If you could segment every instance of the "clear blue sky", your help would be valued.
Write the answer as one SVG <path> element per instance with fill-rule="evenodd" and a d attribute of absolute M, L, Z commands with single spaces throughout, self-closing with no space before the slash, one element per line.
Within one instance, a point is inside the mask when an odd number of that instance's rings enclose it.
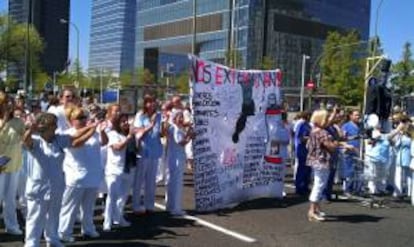
<path fill-rule="evenodd" d="M 381 8 L 379 9 L 378 16 L 377 30 L 382 42 L 385 54 L 389 56 L 394 62 L 400 60 L 401 58 L 403 44 L 408 41 L 413 44 L 412 50 L 414 51 L 414 0 L 382 0 Z M 91 0 L 71 0 L 71 21 L 77 25 L 80 30 L 80 56 L 81 64 L 85 69 L 88 65 L 89 38 L 91 11 Z M 371 19 L 371 26 L 370 31 L 372 37 L 375 33 L 375 29 L 377 8 L 381 0 L 372 0 Z M 76 56 L 76 31 L 71 27 L 70 30 L 70 56 L 73 61 Z M 7 0 L 0 0 L 0 12 L 5 12 L 7 9 Z"/>

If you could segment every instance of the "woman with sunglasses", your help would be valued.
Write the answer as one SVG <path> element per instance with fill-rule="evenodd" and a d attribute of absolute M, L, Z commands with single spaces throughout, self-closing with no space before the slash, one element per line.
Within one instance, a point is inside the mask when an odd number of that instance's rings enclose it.
<path fill-rule="evenodd" d="M 27 212 L 25 232 L 25 247 L 40 246 L 40 239 L 44 230 L 44 236 L 48 246 L 63 246 L 60 242 L 58 234 L 59 214 L 61 208 L 62 194 L 65 185 L 62 165 L 64 157 L 64 149 L 71 147 L 79 147 L 95 133 L 96 125 L 89 126 L 78 130 L 76 134 L 71 136 L 66 134 L 56 134 L 57 124 L 57 118 L 54 114 L 48 113 L 42 113 L 37 116 L 33 125 L 24 133 L 23 140 L 23 147 L 28 151 L 28 155 L 32 161 L 27 164 L 27 179 L 26 186 Z"/>
<path fill-rule="evenodd" d="M 106 145 L 108 139 L 104 130 L 106 124 L 99 124 L 96 132 L 80 147 L 70 147 L 65 149 L 65 156 L 63 164 L 65 175 L 66 188 L 63 196 L 61 212 L 60 213 L 59 232 L 61 240 L 65 242 L 74 242 L 72 235 L 74 225 L 79 207 L 81 214 L 81 231 L 83 236 L 93 238 L 100 237 L 93 222 L 94 207 L 98 189 L 100 184 L 103 179 L 103 170 L 100 161 L 100 149 L 102 145 Z M 87 117 L 86 111 L 81 108 L 73 107 L 68 111 L 68 118 L 72 127 L 65 132 L 71 136 L 75 135 L 78 130 L 86 127 Z"/>

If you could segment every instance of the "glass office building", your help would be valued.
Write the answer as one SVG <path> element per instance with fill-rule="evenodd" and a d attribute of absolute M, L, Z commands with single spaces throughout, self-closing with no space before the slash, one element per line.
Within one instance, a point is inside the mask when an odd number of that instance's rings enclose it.
<path fill-rule="evenodd" d="M 32 23 L 39 33 L 43 40 L 44 48 L 40 58 L 41 66 L 51 77 L 55 71 L 59 72 L 65 69 L 68 55 L 68 25 L 63 25 L 59 22 L 61 18 L 69 20 L 70 0 L 44 0 L 40 1 L 30 0 L 9 0 L 9 16 L 15 21 L 19 23 Z M 18 68 L 14 65 L 8 68 L 8 74 L 14 74 L 14 72 L 19 72 L 16 74 L 22 74 L 22 68 Z"/>
<path fill-rule="evenodd" d="M 94 0 L 92 6 L 92 14 L 90 40 L 89 63 L 89 71 L 98 71 L 102 70 L 110 72 L 117 76 L 124 71 L 132 71 L 134 67 L 136 11 L 136 1 L 126 0 Z"/>
<path fill-rule="evenodd" d="M 281 68 L 284 74 L 283 82 L 286 88 L 298 88 L 300 81 L 302 55 L 305 54 L 311 57 L 309 64 L 321 53 L 323 43 L 329 31 L 338 31 L 342 32 L 355 29 L 360 33 L 362 39 L 367 40 L 369 34 L 370 0 L 232 0 L 228 1 L 208 0 L 196 0 L 196 36 L 195 51 L 200 57 L 222 63 L 226 63 L 226 51 L 235 49 L 241 58 L 236 67 L 241 68 L 261 68 L 263 56 L 268 56 L 276 62 L 276 67 Z M 175 58 L 179 55 L 184 56 L 192 51 L 193 31 L 193 8 L 194 0 L 137 0 L 137 16 L 138 16 L 135 65 L 139 67 L 145 67 L 157 74 L 165 67 L 165 63 L 170 63 L 175 61 L 168 61 L 168 56 L 173 54 Z"/>

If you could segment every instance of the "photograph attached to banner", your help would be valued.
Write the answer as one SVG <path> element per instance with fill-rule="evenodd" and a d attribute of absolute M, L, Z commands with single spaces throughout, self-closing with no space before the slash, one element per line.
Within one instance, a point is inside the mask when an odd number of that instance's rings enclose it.
<path fill-rule="evenodd" d="M 193 141 L 195 193 L 195 203 L 197 211 L 208 211 L 235 206 L 244 201 L 256 198 L 267 197 L 282 197 L 285 171 L 285 162 L 289 140 L 289 133 L 284 127 L 281 116 L 283 112 L 281 108 L 282 102 L 280 94 L 281 70 L 275 70 L 262 71 L 256 70 L 236 70 L 193 56 L 189 56 L 190 60 L 191 82 L 192 91 L 191 98 L 196 137 Z"/>

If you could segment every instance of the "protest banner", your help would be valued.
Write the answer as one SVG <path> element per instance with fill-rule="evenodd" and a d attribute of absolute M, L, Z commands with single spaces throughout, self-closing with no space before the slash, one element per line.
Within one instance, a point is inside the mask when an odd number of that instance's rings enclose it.
<path fill-rule="evenodd" d="M 192 93 L 191 98 L 194 119 L 196 136 L 193 141 L 195 194 L 195 205 L 197 211 L 208 211 L 235 206 L 241 202 L 255 198 L 268 197 L 282 197 L 285 168 L 282 156 L 285 147 L 279 146 L 281 140 L 277 131 L 281 124 L 280 113 L 281 98 L 280 93 L 281 71 L 277 70 L 262 71 L 256 70 L 236 70 L 189 55 Z M 275 118 L 276 124 L 271 123 Z"/>

